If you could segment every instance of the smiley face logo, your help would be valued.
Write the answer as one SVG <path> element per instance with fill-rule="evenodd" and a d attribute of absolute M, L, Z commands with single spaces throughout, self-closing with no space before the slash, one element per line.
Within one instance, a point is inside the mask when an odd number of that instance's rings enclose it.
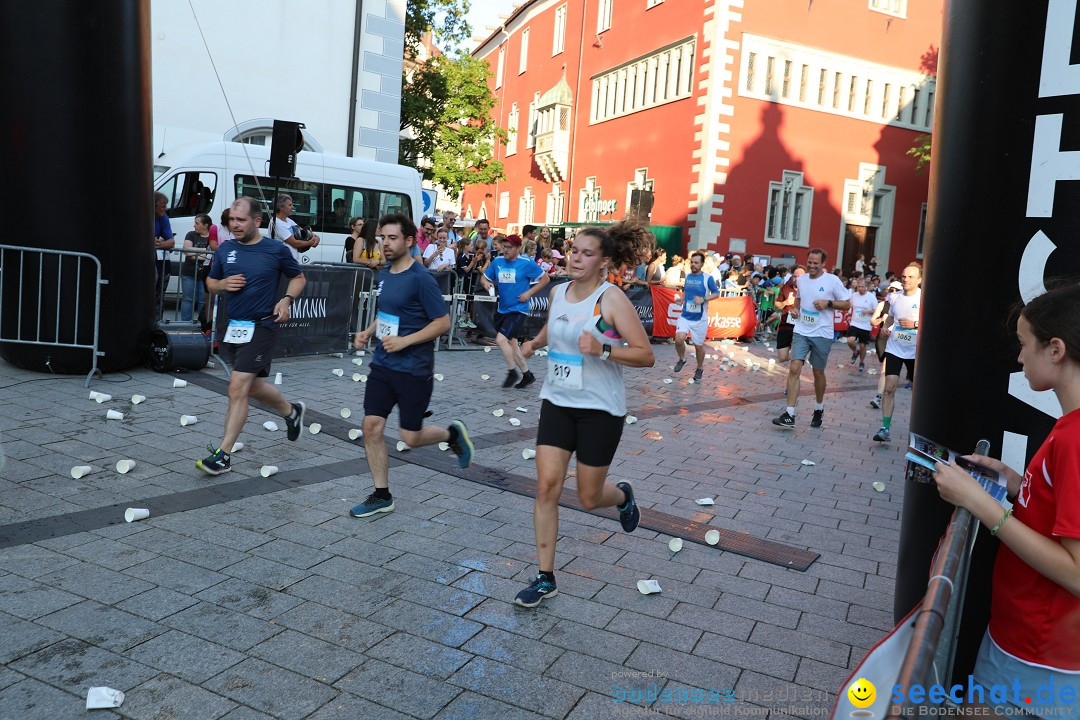
<path fill-rule="evenodd" d="M 864 678 L 860 678 L 849 686 L 847 694 L 850 701 L 856 708 L 864 709 L 871 706 L 876 698 L 876 688 L 871 682 Z"/>

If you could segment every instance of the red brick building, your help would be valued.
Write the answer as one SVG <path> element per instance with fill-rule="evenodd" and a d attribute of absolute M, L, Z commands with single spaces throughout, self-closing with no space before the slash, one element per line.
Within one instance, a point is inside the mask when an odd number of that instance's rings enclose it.
<path fill-rule="evenodd" d="M 928 179 L 906 152 L 932 124 L 942 0 L 529 0 L 473 52 L 491 63 L 498 124 L 510 131 L 510 141 L 495 151 L 509 176 L 498 184 L 466 186 L 461 207 L 466 217 L 488 217 L 495 226 L 514 229 L 521 225 L 619 219 L 634 211 L 654 224 L 682 226 L 684 247 L 802 258 L 806 248 L 820 246 L 830 254 L 830 263 L 852 267 L 858 253 L 879 256 L 881 268 L 897 270 L 920 255 Z"/>

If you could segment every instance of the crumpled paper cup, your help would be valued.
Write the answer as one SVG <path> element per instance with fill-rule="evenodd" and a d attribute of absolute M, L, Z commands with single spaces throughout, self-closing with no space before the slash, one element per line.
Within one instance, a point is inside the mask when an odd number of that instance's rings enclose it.
<path fill-rule="evenodd" d="M 238 441 L 233 444 L 230 453 L 235 453 L 241 451 L 244 447 L 244 443 Z"/>
<path fill-rule="evenodd" d="M 279 430 L 277 423 L 272 420 L 268 420 L 263 423 L 263 427 L 267 430 L 272 432 Z"/>
<path fill-rule="evenodd" d="M 521 421 L 517 418 L 511 417 L 509 421 L 511 425 L 516 427 L 521 425 Z"/>
<path fill-rule="evenodd" d="M 640 593 L 646 595 L 650 594 L 661 593 L 662 590 L 657 580 L 653 579 L 647 580 L 639 580 L 637 583 L 637 588 Z"/>
<path fill-rule="evenodd" d="M 86 709 L 103 709 L 119 707 L 123 703 L 126 695 L 121 691 L 102 686 L 89 688 L 86 703 Z"/>
<path fill-rule="evenodd" d="M 719 542 L 720 538 L 720 534 L 716 529 L 710 530 L 705 533 L 705 542 L 711 546 L 715 546 Z"/>
<path fill-rule="evenodd" d="M 449 448 L 449 443 L 444 441 L 445 442 L 440 442 L 438 443 L 438 447 L 440 451 L 447 451 Z"/>
<path fill-rule="evenodd" d="M 500 408 L 493 411 L 492 412 L 493 416 L 497 417 L 501 417 L 504 415 L 504 411 Z"/>
<path fill-rule="evenodd" d="M 696 500 L 695 499 L 695 503 L 701 506 L 711 506 L 716 504 L 713 498 L 701 498 Z"/>

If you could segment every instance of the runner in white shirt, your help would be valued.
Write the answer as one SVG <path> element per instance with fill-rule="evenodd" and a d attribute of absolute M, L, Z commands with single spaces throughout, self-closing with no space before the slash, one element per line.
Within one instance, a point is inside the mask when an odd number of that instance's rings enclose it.
<path fill-rule="evenodd" d="M 834 335 L 834 310 L 845 310 L 850 307 L 849 292 L 837 276 L 823 271 L 827 255 L 820 247 L 808 251 L 806 266 L 808 272 L 797 279 L 797 296 L 794 313 L 797 317 L 792 340 L 791 357 L 786 387 L 787 401 L 786 411 L 772 421 L 774 425 L 788 429 L 794 429 L 795 408 L 801 383 L 801 370 L 808 356 L 813 373 L 816 404 L 810 427 L 821 428 L 823 417 L 823 403 L 826 386 L 825 370 Z"/>
<path fill-rule="evenodd" d="M 847 336 L 847 343 L 852 352 L 851 364 L 859 363 L 859 372 L 865 371 L 865 356 L 867 347 L 871 341 L 870 335 L 871 329 L 871 319 L 878 304 L 876 297 L 867 291 L 866 281 L 860 277 L 856 284 L 856 288 L 850 298 L 852 313 L 851 320 Z"/>
<path fill-rule="evenodd" d="M 895 395 L 901 368 L 907 365 L 909 377 L 914 378 L 915 360 L 921 302 L 921 266 L 912 262 L 903 271 L 901 277 L 902 293 L 894 292 L 887 299 L 895 322 L 890 330 L 883 327 L 882 332 L 888 336 L 885 352 L 885 382 L 882 400 L 883 425 L 874 436 L 874 441 L 885 442 L 890 440 L 892 415 L 895 402 Z"/>

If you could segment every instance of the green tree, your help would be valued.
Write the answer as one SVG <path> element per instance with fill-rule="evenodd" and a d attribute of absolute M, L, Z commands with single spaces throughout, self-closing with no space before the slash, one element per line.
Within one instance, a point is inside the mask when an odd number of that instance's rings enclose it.
<path fill-rule="evenodd" d="M 425 32 L 432 31 L 435 42 L 441 47 L 455 48 L 468 41 L 471 35 L 471 29 L 467 21 L 467 15 L 470 9 L 470 0 L 408 0 L 405 22 L 405 40 L 407 56 L 416 56 L 422 36 Z"/>
<path fill-rule="evenodd" d="M 491 113 L 496 101 L 488 86 L 491 73 L 488 63 L 467 53 L 454 57 L 437 55 L 418 66 L 403 81 L 400 127 L 405 131 L 399 145 L 399 162 L 419 169 L 425 177 L 455 195 L 468 183 L 492 183 L 505 177 L 502 163 L 493 160 L 495 142 L 506 142 L 506 131 L 496 126 Z"/>
<path fill-rule="evenodd" d="M 921 172 L 930 163 L 931 155 L 931 148 L 932 134 L 920 134 L 914 138 L 914 145 L 905 152 L 909 155 L 916 158 L 916 169 Z"/>

